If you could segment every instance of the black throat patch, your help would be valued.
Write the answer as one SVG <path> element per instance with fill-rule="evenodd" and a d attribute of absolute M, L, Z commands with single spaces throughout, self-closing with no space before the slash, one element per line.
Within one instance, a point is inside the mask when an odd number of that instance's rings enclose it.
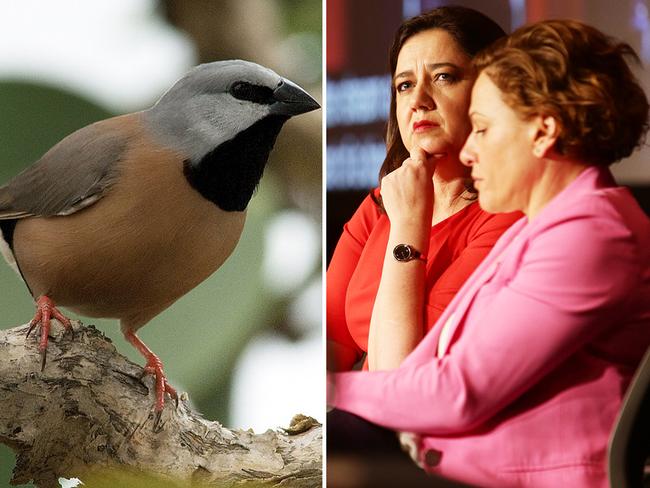
<path fill-rule="evenodd" d="M 225 211 L 241 211 L 245 210 L 261 178 L 271 150 L 282 127 L 289 117 L 272 115 L 266 117 L 240 133 L 234 138 L 221 144 L 206 155 L 197 163 L 186 160 L 184 164 L 184 174 L 191 186 L 195 189 L 205 198 L 209 200 Z"/>

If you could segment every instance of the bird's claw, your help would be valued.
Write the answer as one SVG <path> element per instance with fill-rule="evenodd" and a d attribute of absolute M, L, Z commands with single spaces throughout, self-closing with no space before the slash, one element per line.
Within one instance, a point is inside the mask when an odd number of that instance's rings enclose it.
<path fill-rule="evenodd" d="M 43 372 L 45 367 L 47 354 L 47 348 L 40 350 L 41 360 L 41 372 Z"/>
<path fill-rule="evenodd" d="M 160 426 L 162 414 L 162 411 L 155 410 L 154 414 L 153 431 L 158 433 Z"/>
<path fill-rule="evenodd" d="M 74 331 L 72 327 L 70 319 L 64 316 L 54 305 L 53 301 L 48 297 L 44 295 L 38 298 L 36 302 L 36 311 L 34 317 L 30 322 L 26 337 L 28 337 L 37 326 L 40 326 L 41 334 L 39 345 L 39 350 L 41 357 L 41 372 L 45 368 L 47 353 L 47 347 L 49 334 L 51 327 L 51 319 L 53 318 L 60 322 L 66 330 L 72 331 L 74 339 Z"/>
<path fill-rule="evenodd" d="M 39 322 L 35 322 L 35 320 L 31 320 L 33 321 L 30 321 L 29 328 L 26 334 L 26 338 L 30 338 L 29 337 L 31 333 Z"/>
<path fill-rule="evenodd" d="M 150 375 L 154 376 L 156 392 L 156 397 L 155 412 L 158 417 L 164 408 L 164 396 L 166 392 L 170 397 L 175 400 L 176 409 L 178 408 L 179 402 L 178 395 L 176 391 L 167 381 L 162 367 L 162 363 L 158 360 L 157 361 L 152 359 L 143 369 L 141 376 L 142 379 L 145 375 Z"/>
<path fill-rule="evenodd" d="M 178 408 L 178 395 L 175 389 L 168 383 L 163 370 L 163 366 L 160 360 L 137 336 L 132 329 L 125 329 L 124 334 L 125 338 L 146 358 L 146 365 L 143 369 L 141 377 L 148 374 L 154 376 L 156 396 L 155 408 L 154 409 L 157 415 L 162 411 L 164 407 L 165 393 L 169 394 L 176 402 Z"/>

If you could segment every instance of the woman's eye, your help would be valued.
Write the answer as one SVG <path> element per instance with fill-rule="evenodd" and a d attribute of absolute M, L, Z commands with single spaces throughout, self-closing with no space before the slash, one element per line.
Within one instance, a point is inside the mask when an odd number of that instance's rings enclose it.
<path fill-rule="evenodd" d="M 443 73 L 439 73 L 434 76 L 434 81 L 439 81 L 448 83 L 452 83 L 456 81 L 457 81 L 457 77 L 453 74 L 445 72 L 441 72 Z"/>
<path fill-rule="evenodd" d="M 411 82 L 407 81 L 405 81 L 397 84 L 396 87 L 397 92 L 401 92 L 404 91 L 412 86 Z"/>
<path fill-rule="evenodd" d="M 484 134 L 486 131 L 486 129 L 474 129 L 473 133 L 477 135 Z"/>

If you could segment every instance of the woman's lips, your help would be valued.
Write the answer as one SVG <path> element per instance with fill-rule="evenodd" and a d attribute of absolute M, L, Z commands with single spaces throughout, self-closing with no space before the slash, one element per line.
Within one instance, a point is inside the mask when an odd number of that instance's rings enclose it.
<path fill-rule="evenodd" d="M 413 123 L 413 131 L 414 133 L 423 132 L 440 126 L 440 124 L 434 122 L 423 120 L 421 121 L 417 121 Z"/>

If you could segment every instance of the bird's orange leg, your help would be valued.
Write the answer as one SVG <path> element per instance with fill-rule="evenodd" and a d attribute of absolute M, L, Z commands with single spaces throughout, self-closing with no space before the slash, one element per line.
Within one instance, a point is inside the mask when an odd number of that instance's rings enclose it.
<path fill-rule="evenodd" d="M 151 351 L 136 335 L 131 329 L 124 332 L 125 339 L 134 346 L 142 356 L 146 359 L 147 363 L 144 369 L 146 374 L 151 374 L 155 376 L 156 390 L 156 400 L 155 409 L 157 413 L 162 412 L 164 405 L 164 394 L 167 393 L 178 403 L 178 396 L 176 390 L 170 386 L 166 379 L 163 369 L 163 364 L 156 354 Z"/>
<path fill-rule="evenodd" d="M 43 371 L 45 366 L 49 332 L 51 328 L 51 318 L 55 318 L 68 330 L 72 330 L 72 326 L 70 320 L 61 313 L 54 305 L 54 303 L 49 297 L 42 295 L 36 300 L 36 312 L 34 318 L 30 321 L 30 325 L 27 334 L 27 338 L 34 328 L 40 324 L 40 335 L 39 349 L 41 356 L 41 371 Z"/>

